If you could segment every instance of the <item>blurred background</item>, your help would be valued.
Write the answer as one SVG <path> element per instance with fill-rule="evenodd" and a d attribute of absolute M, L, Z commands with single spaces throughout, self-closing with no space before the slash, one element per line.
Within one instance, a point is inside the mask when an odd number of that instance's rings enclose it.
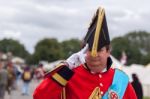
<path fill-rule="evenodd" d="M 5 99 L 15 99 L 19 98 L 26 99 L 32 99 L 32 95 L 34 90 L 43 78 L 45 72 L 51 69 L 58 63 L 81 49 L 81 42 L 85 35 L 92 18 L 97 8 L 101 6 L 105 8 L 106 15 L 111 41 L 112 51 L 111 56 L 113 60 L 113 68 L 118 68 L 122 70 L 127 73 L 132 83 L 134 80 L 132 74 L 136 74 L 136 77 L 138 77 L 138 82 L 142 84 L 142 87 L 144 99 L 150 99 L 150 76 L 149 78 L 150 70 L 150 23 L 149 0 L 110 0 L 0 0 L 0 83 L 2 82 L 6 87 Z M 9 75 L 7 81 L 6 79 L 5 74 Z"/>

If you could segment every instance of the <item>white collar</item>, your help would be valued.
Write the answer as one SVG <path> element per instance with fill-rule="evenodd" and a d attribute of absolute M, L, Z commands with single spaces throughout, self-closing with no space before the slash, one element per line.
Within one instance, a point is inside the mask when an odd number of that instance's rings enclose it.
<path fill-rule="evenodd" d="M 105 68 L 99 73 L 103 73 L 107 71 L 107 68 Z M 91 71 L 92 74 L 97 74 L 95 72 Z"/>

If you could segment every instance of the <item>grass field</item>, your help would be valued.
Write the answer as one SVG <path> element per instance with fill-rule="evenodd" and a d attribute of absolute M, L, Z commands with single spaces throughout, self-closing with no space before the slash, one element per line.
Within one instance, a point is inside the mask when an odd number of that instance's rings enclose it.
<path fill-rule="evenodd" d="M 144 97 L 144 99 L 150 99 L 150 97 Z"/>

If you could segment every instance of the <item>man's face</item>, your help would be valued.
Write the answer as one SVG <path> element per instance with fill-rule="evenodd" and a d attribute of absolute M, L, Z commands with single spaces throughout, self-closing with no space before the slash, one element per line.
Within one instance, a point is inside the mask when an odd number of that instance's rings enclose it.
<path fill-rule="evenodd" d="M 97 56 L 96 57 L 92 57 L 91 54 L 91 52 L 89 51 L 87 52 L 86 61 L 87 65 L 91 67 L 106 67 L 107 65 L 107 60 L 110 54 L 110 51 L 105 48 L 107 47 L 105 47 L 101 48 L 97 53 Z"/>

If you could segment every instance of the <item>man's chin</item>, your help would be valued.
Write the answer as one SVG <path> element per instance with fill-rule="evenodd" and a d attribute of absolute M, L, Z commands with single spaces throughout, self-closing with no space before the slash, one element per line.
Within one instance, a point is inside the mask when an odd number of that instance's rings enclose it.
<path fill-rule="evenodd" d="M 91 65 L 91 67 L 96 67 L 94 68 L 98 67 L 96 68 L 101 67 L 102 67 L 102 64 L 98 64 L 94 65 Z"/>

